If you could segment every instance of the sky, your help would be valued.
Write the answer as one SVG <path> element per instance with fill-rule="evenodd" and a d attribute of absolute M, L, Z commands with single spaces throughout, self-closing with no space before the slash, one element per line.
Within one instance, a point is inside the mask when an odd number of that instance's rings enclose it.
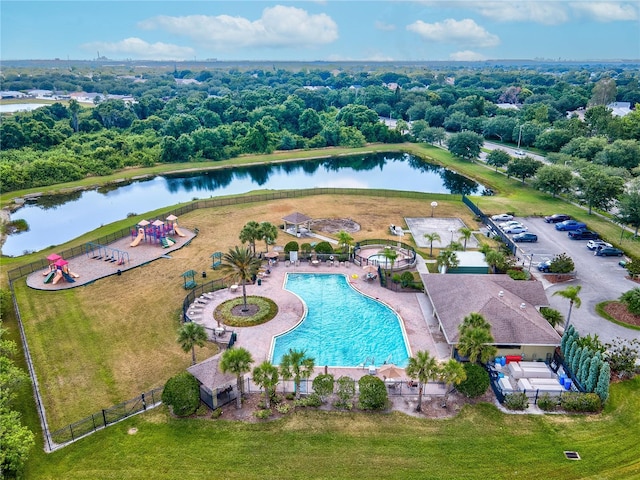
<path fill-rule="evenodd" d="M 227 1 L 205 0 L 195 1 L 117 0 L 107 1 L 1 0 L 0 5 L 0 60 L 35 59 L 56 59 L 92 60 L 99 55 L 115 60 L 182 60 L 329 61 L 453 61 L 500 60 L 640 60 L 640 1 L 468 0 L 425 1 L 387 0 Z"/>

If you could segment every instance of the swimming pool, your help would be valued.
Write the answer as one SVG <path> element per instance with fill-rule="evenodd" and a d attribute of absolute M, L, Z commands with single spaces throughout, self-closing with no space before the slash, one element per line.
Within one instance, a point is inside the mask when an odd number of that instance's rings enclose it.
<path fill-rule="evenodd" d="M 378 366 L 386 362 L 395 364 L 402 367 L 406 366 L 409 356 L 409 349 L 400 318 L 391 308 L 376 300 L 360 293 L 350 286 L 346 276 L 341 274 L 308 274 L 288 273 L 286 277 L 285 288 L 299 296 L 306 305 L 307 309 L 304 319 L 290 331 L 273 338 L 271 359 L 274 364 L 280 364 L 281 359 L 290 349 L 305 350 L 308 356 L 314 358 L 316 366 L 351 367 L 374 363 Z"/>

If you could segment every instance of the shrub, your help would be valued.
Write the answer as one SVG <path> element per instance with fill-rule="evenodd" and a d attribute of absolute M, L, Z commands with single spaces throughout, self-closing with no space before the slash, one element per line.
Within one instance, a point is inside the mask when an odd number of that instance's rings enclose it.
<path fill-rule="evenodd" d="M 303 254 L 307 254 L 311 253 L 312 249 L 312 245 L 311 247 L 310 243 L 302 243 L 300 246 L 300 250 Z"/>
<path fill-rule="evenodd" d="M 270 417 L 272 413 L 272 411 L 268 409 L 261 409 L 254 412 L 254 416 L 259 419 L 266 419 Z"/>
<path fill-rule="evenodd" d="M 364 410 L 381 410 L 387 407 L 388 399 L 387 389 L 382 379 L 371 375 L 364 375 L 359 381 L 359 407 Z"/>
<path fill-rule="evenodd" d="M 635 315 L 640 315 L 640 288 L 635 288 L 626 292 L 621 295 L 619 300 L 626 306 L 629 312 Z"/>
<path fill-rule="evenodd" d="M 337 388 L 336 393 L 339 399 L 339 401 L 335 404 L 341 406 L 338 408 L 345 408 L 350 409 L 354 406 L 352 400 L 355 394 L 355 381 L 351 378 L 347 376 L 341 376 L 337 381 Z"/>
<path fill-rule="evenodd" d="M 315 247 L 315 252 L 319 254 L 330 254 L 334 253 L 334 251 L 333 247 L 330 243 L 326 241 L 323 241 L 318 243 Z"/>
<path fill-rule="evenodd" d="M 394 274 L 392 277 L 392 281 L 397 284 L 401 282 L 401 278 L 399 274 Z"/>
<path fill-rule="evenodd" d="M 636 362 L 640 354 L 640 341 L 637 339 L 628 340 L 617 336 L 612 342 L 606 344 L 606 349 L 605 360 L 609 363 L 611 370 L 615 372 L 620 378 L 631 377 L 637 369 Z"/>
<path fill-rule="evenodd" d="M 507 269 L 507 274 L 514 280 L 527 280 L 528 276 L 526 272 L 522 270 L 509 269 L 508 271 Z"/>
<path fill-rule="evenodd" d="M 200 403 L 199 388 L 199 384 L 195 377 L 187 372 L 183 372 L 169 379 L 165 385 L 162 395 L 162 400 L 166 405 L 170 406 L 174 414 L 181 417 L 193 414 L 197 409 Z"/>
<path fill-rule="evenodd" d="M 632 258 L 631 261 L 626 263 L 625 266 L 628 272 L 630 277 L 633 279 L 639 276 L 640 274 L 640 259 L 634 258 Z"/>
<path fill-rule="evenodd" d="M 333 375 L 329 374 L 321 374 L 314 378 L 312 384 L 314 392 L 319 395 L 322 400 L 333 393 L 335 381 Z"/>
<path fill-rule="evenodd" d="M 319 395 L 315 393 L 311 393 L 305 398 L 306 406 L 311 407 L 319 407 L 322 405 L 322 401 L 320 396 Z"/>
<path fill-rule="evenodd" d="M 414 277 L 412 273 L 408 271 L 406 271 L 401 274 L 400 279 L 401 286 L 404 288 L 409 287 L 414 281 Z"/>
<path fill-rule="evenodd" d="M 214 410 L 213 410 L 211 414 L 211 418 L 214 419 L 216 419 L 220 417 L 223 413 L 222 409 L 218 408 Z"/>
<path fill-rule="evenodd" d="M 503 403 L 506 408 L 510 410 L 518 410 L 520 411 L 528 409 L 529 403 L 528 398 L 524 392 L 518 392 L 520 393 L 507 394 Z"/>
<path fill-rule="evenodd" d="M 600 411 L 602 404 L 600 397 L 594 393 L 589 393 L 569 392 L 562 395 L 560 399 L 560 405 L 563 410 L 570 412 L 596 412 Z"/>
<path fill-rule="evenodd" d="M 480 366 L 476 364 L 467 363 L 463 365 L 468 378 L 458 385 L 457 390 L 461 393 L 469 398 L 475 398 L 485 393 L 490 383 L 488 372 Z"/>
<path fill-rule="evenodd" d="M 288 414 L 291 409 L 291 408 L 290 404 L 286 403 L 282 403 L 275 406 L 276 410 L 281 414 Z"/>
<path fill-rule="evenodd" d="M 284 252 L 287 253 L 288 253 L 292 251 L 297 251 L 299 250 L 299 246 L 297 242 L 295 241 L 291 241 L 287 243 L 286 243 L 284 247 Z"/>
<path fill-rule="evenodd" d="M 569 256 L 564 253 L 557 255 L 552 259 L 548 270 L 552 273 L 557 273 L 561 274 L 573 272 L 575 268 L 574 262 Z"/>
<path fill-rule="evenodd" d="M 558 406 L 560 402 L 559 397 L 555 396 L 551 397 L 549 393 L 545 393 L 538 398 L 537 405 L 541 410 L 546 411 L 554 411 Z"/>

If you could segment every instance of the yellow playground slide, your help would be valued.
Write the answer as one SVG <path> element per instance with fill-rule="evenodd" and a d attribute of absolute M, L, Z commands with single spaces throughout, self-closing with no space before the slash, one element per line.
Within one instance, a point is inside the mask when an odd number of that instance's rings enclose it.
<path fill-rule="evenodd" d="M 182 232 L 179 229 L 177 223 L 175 223 L 173 229 L 174 227 L 174 230 L 175 234 L 181 237 L 185 237 L 186 235 Z"/>
<path fill-rule="evenodd" d="M 138 230 L 138 235 L 130 245 L 132 247 L 136 247 L 144 238 L 144 229 L 140 228 Z"/>

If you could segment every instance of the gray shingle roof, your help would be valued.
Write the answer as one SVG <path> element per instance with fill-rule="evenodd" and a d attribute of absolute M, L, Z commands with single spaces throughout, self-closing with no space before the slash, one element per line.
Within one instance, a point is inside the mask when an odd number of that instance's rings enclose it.
<path fill-rule="evenodd" d="M 188 367 L 187 371 L 193 375 L 200 383 L 212 390 L 213 390 L 217 387 L 223 386 L 236 381 L 235 375 L 220 373 L 218 366 L 221 357 L 217 355 L 195 365 Z"/>
<path fill-rule="evenodd" d="M 492 326 L 492 333 L 496 344 L 535 345 L 557 345 L 560 341 L 560 336 L 541 315 L 536 308 L 549 305 L 545 292 L 541 283 L 537 281 L 515 281 L 507 275 L 454 275 L 430 274 L 422 276 L 423 283 L 437 315 L 447 340 L 451 344 L 457 343 L 459 335 L 458 328 L 464 317 L 473 312 L 480 313 Z"/>

